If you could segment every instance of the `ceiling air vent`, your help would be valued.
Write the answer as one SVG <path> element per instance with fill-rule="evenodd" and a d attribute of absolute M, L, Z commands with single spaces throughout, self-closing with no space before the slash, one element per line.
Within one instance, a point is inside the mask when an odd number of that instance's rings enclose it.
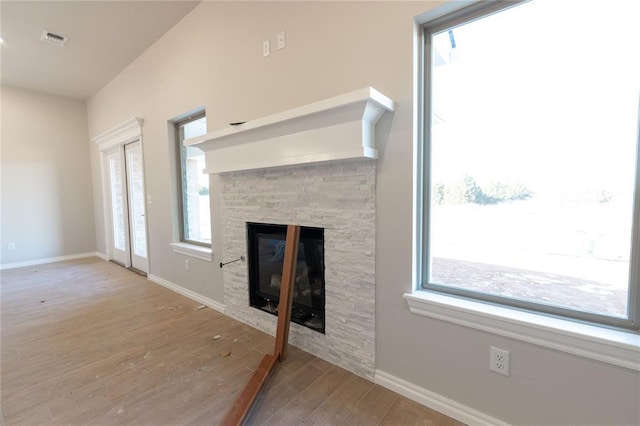
<path fill-rule="evenodd" d="M 67 43 L 68 39 L 66 36 L 48 31 L 45 30 L 42 34 L 41 36 L 41 40 L 55 45 L 61 47 L 65 45 Z"/>

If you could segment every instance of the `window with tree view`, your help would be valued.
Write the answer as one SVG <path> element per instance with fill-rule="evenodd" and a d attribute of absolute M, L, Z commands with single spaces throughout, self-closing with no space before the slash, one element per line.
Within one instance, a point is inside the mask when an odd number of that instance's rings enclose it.
<path fill-rule="evenodd" d="M 211 242 L 211 223 L 209 193 L 209 175 L 204 173 L 205 165 L 205 156 L 203 151 L 198 148 L 190 146 L 184 146 L 183 140 L 201 135 L 206 133 L 206 116 L 201 114 L 177 123 L 179 150 L 179 168 L 181 187 L 181 240 L 185 242 L 209 246 Z"/>
<path fill-rule="evenodd" d="M 481 2 L 423 25 L 424 103 L 422 174 L 423 244 L 421 270 L 423 288 L 551 314 L 610 325 L 639 329 L 639 200 L 633 198 L 638 189 L 638 153 L 640 81 L 640 2 L 623 0 L 612 2 L 534 0 L 527 2 Z"/>

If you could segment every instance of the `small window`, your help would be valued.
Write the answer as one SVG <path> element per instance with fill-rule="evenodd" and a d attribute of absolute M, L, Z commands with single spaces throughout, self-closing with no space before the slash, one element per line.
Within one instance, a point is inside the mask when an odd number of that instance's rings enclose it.
<path fill-rule="evenodd" d="M 179 174 L 180 190 L 179 198 L 181 221 L 181 241 L 211 247 L 211 223 L 209 189 L 209 175 L 204 173 L 205 165 L 205 156 L 203 151 L 198 148 L 190 146 L 186 147 L 183 143 L 185 139 L 199 136 L 206 133 L 206 117 L 203 113 L 176 123 L 178 149 L 179 153 L 179 165 L 178 170 Z"/>
<path fill-rule="evenodd" d="M 638 329 L 640 320 L 639 247 L 638 152 L 640 80 L 640 33 L 637 19 L 640 3 L 628 1 L 604 6 L 595 2 L 534 0 L 523 2 L 480 2 L 423 25 L 423 51 L 422 138 L 418 185 L 422 189 L 418 207 L 422 216 L 419 276 L 424 289 L 585 321 Z"/>

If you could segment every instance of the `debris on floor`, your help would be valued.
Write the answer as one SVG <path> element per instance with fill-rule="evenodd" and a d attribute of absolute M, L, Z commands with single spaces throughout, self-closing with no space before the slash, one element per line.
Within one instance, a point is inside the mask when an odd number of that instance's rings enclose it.
<path fill-rule="evenodd" d="M 204 305 L 200 305 L 196 307 L 195 306 L 194 310 L 199 310 L 204 309 L 208 306 Z"/>
<path fill-rule="evenodd" d="M 220 357 L 226 357 L 230 356 L 231 352 L 232 351 L 225 350 L 227 351 L 223 351 L 220 353 Z"/>
<path fill-rule="evenodd" d="M 45 303 L 46 302 L 46 298 L 45 300 L 40 300 L 40 303 Z"/>
<path fill-rule="evenodd" d="M 214 337 L 213 335 L 213 340 L 217 340 L 221 338 L 221 335 L 215 335 Z"/>

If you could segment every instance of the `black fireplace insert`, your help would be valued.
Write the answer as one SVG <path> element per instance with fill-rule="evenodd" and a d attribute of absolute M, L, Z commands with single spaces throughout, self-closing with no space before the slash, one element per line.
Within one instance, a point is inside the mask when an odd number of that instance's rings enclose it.
<path fill-rule="evenodd" d="M 283 265 L 287 225 L 247 223 L 247 236 L 249 279 L 249 298 L 250 306 L 277 315 Z M 325 333 L 325 276 L 324 253 L 324 228 L 301 227 L 297 259 L 297 265 L 294 284 L 291 321 L 320 332 Z"/>

